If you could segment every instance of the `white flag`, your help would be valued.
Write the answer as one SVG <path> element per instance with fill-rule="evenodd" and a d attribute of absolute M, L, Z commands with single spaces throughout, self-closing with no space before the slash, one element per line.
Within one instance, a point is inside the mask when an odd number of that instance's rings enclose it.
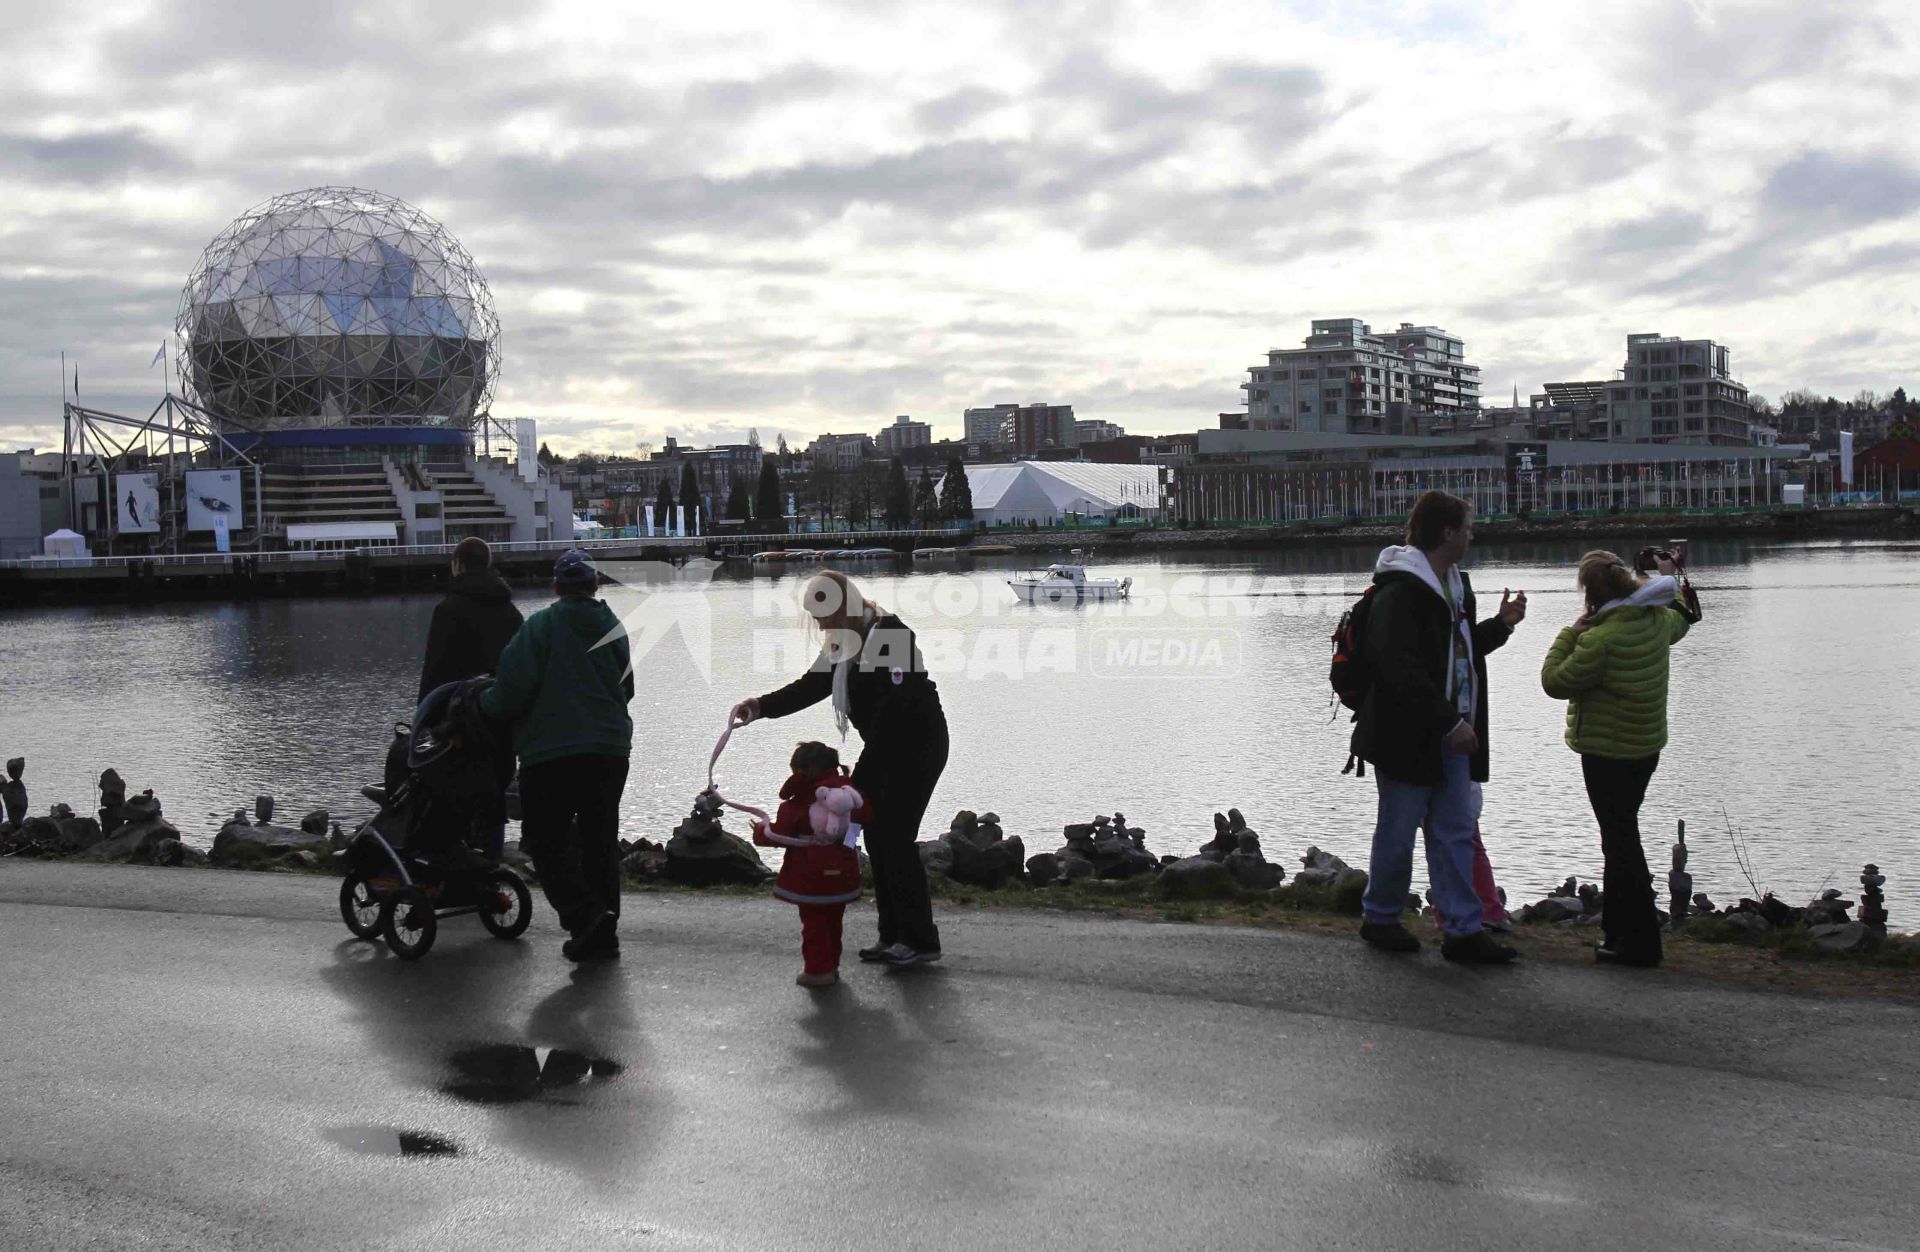
<path fill-rule="evenodd" d="M 166 345 L 164 339 L 154 357 L 150 362 L 150 366 L 161 362 L 166 352 Z"/>

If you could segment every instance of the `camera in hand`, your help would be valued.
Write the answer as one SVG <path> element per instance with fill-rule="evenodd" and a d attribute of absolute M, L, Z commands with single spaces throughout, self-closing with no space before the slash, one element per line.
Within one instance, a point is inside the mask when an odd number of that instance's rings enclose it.
<path fill-rule="evenodd" d="M 1685 553 L 1674 549 L 1647 547 L 1639 551 L 1634 558 L 1633 565 L 1636 572 L 1643 575 L 1655 572 L 1661 560 L 1672 562 L 1677 569 L 1683 569 L 1685 564 Z"/>

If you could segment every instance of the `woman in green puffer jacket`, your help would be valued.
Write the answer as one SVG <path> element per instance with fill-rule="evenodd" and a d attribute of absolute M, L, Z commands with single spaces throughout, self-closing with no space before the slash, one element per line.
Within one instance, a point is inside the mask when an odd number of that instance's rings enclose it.
<path fill-rule="evenodd" d="M 1577 581 L 1585 596 L 1585 612 L 1553 641 L 1542 668 L 1541 683 L 1548 696 L 1569 701 L 1565 735 L 1568 745 L 1580 755 L 1586 790 L 1600 829 L 1604 861 L 1603 942 L 1595 953 L 1599 961 L 1640 966 L 1657 966 L 1663 954 L 1651 878 L 1637 826 L 1639 811 L 1666 740 L 1669 648 L 1687 633 L 1691 620 L 1682 612 L 1677 568 L 1666 558 L 1659 562 L 1660 577 L 1648 580 L 1611 552 L 1594 550 L 1580 560 Z"/>

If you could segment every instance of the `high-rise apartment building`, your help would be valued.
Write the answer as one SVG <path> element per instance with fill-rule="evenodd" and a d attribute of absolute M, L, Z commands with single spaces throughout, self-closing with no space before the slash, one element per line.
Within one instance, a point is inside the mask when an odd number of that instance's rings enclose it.
<path fill-rule="evenodd" d="M 1358 319 L 1316 319 L 1301 349 L 1269 351 L 1267 363 L 1249 369 L 1246 427 L 1251 429 L 1347 433 L 1420 434 L 1423 418 L 1453 418 L 1479 407 L 1480 368 L 1465 361 L 1463 341 L 1436 327 L 1402 323 L 1397 330 L 1378 335 Z"/>
<path fill-rule="evenodd" d="M 1647 333 L 1627 336 L 1627 357 L 1619 379 L 1607 382 L 1608 439 L 1614 442 L 1689 443 L 1743 446 L 1751 442 L 1752 415 L 1746 388 L 1730 376 L 1728 349 L 1706 339 L 1687 340 Z"/>
<path fill-rule="evenodd" d="M 1047 448 L 1077 447 L 1079 443 L 1072 406 L 1034 403 L 1012 407 L 1011 413 L 1003 420 L 1001 444 L 1016 456 L 1029 456 Z"/>
<path fill-rule="evenodd" d="M 894 456 L 912 448 L 929 445 L 932 441 L 931 425 L 927 423 L 915 421 L 906 415 L 899 415 L 891 426 L 884 428 L 874 440 L 882 455 Z"/>
<path fill-rule="evenodd" d="M 964 411 L 964 441 L 969 444 L 988 446 L 1000 446 L 1005 421 L 1012 416 L 1019 406 L 1010 403 L 984 407 L 970 408 Z"/>

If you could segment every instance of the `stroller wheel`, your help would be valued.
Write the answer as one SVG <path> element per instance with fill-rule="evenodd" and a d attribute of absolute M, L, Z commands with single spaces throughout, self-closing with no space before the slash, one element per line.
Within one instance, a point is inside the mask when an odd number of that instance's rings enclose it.
<path fill-rule="evenodd" d="M 432 902 L 417 888 L 408 888 L 397 894 L 388 906 L 385 938 L 388 946 L 396 955 L 404 959 L 416 959 L 431 949 L 437 934 L 437 919 Z"/>
<path fill-rule="evenodd" d="M 496 937 L 509 940 L 518 938 L 527 928 L 531 921 L 532 903 L 529 888 L 519 875 L 508 870 L 501 870 L 488 875 L 480 887 L 479 917 L 486 929 Z"/>
<path fill-rule="evenodd" d="M 377 940 L 386 928 L 388 902 L 381 900 L 374 892 L 366 874 L 355 871 L 342 882 L 339 899 L 341 916 L 349 930 L 360 939 Z"/>

